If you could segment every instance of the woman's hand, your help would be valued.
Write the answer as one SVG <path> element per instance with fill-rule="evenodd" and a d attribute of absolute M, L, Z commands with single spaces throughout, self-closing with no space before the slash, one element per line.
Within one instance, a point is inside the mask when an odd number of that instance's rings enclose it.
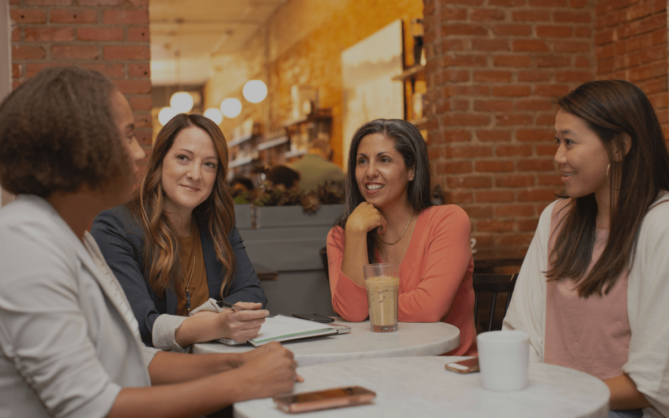
<path fill-rule="evenodd" d="M 357 234 L 365 234 L 377 227 L 377 232 L 381 235 L 385 233 L 386 225 L 386 221 L 384 217 L 374 205 L 366 202 L 361 202 L 356 208 L 349 217 L 346 223 L 346 232 L 348 236 L 350 233 Z"/>
<path fill-rule="evenodd" d="M 282 346 L 278 343 L 270 343 L 252 351 L 248 357 L 248 361 L 238 369 L 248 386 L 243 392 L 246 399 L 262 398 L 272 396 L 281 393 L 291 392 L 296 381 L 302 382 L 304 380 L 296 374 L 297 363 L 294 360 L 293 353 Z"/>
<path fill-rule="evenodd" d="M 231 309 L 225 309 L 218 314 L 217 321 L 218 328 L 221 332 L 221 337 L 232 339 L 238 342 L 244 342 L 257 336 L 261 327 L 269 313 L 267 310 L 260 309 L 263 305 L 259 303 L 239 302 L 234 305 L 238 306 L 244 310 L 235 311 Z"/>

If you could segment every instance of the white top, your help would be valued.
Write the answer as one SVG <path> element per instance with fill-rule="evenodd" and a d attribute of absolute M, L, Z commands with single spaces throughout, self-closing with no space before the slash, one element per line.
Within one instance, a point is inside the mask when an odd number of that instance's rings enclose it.
<path fill-rule="evenodd" d="M 76 417 L 89 418 L 106 416 L 122 387 L 150 386 L 148 365 L 157 351 L 142 344 L 135 319 L 120 286 L 104 261 L 93 238 L 86 232 L 83 244 L 49 203 L 40 197 L 23 195 L 0 211 L 0 351 L 0 417 Z"/>
<path fill-rule="evenodd" d="M 300 393 L 323 389 L 359 385 L 377 393 L 373 404 L 299 414 L 299 418 L 352 418 L 437 417 L 480 418 L 497 417 L 501 418 L 606 417 L 608 410 L 609 390 L 603 382 L 585 373 L 552 365 L 532 363 L 529 368 L 529 386 L 525 390 L 513 392 L 492 392 L 481 388 L 480 373 L 460 374 L 445 370 L 445 364 L 466 357 L 408 357 L 393 359 L 369 359 L 326 364 L 298 368 L 297 372 L 306 379 L 304 383 L 295 385 L 294 393 Z M 287 418 L 287 414 L 277 409 L 271 398 L 267 398 L 234 404 L 235 418 Z"/>
<path fill-rule="evenodd" d="M 623 372 L 627 374 L 655 408 L 644 408 L 644 417 L 654 417 L 669 416 L 669 326 L 666 327 L 669 311 L 669 194 L 664 194 L 653 206 L 643 220 L 636 245 L 636 254 L 632 268 L 628 275 L 627 305 L 631 336 L 628 361 L 623 367 Z M 543 210 L 536 232 L 522 266 L 515 288 L 510 306 L 504 321 L 503 329 L 519 329 L 529 334 L 531 347 L 530 353 L 532 360 L 543 362 L 546 307 L 546 278 L 544 273 L 547 269 L 551 214 L 556 201 Z"/>
<path fill-rule="evenodd" d="M 325 363 L 369 358 L 386 357 L 429 356 L 443 354 L 456 348 L 459 344 L 459 329 L 452 325 L 441 322 L 431 323 L 407 323 L 399 322 L 397 332 L 379 333 L 371 332 L 369 321 L 353 323 L 337 317 L 335 323 L 351 326 L 351 333 L 289 341 L 281 343 L 293 352 L 300 367 Z M 237 346 L 229 346 L 218 343 L 206 343 L 193 345 L 193 353 L 231 353 L 248 351 L 254 348 L 248 344 Z"/>

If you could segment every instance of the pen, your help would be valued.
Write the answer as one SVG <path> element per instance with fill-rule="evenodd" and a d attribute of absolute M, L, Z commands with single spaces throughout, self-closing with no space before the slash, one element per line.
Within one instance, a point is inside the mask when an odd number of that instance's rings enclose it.
<path fill-rule="evenodd" d="M 232 309 L 233 311 L 238 312 L 236 311 L 246 310 L 246 309 L 239 306 L 223 301 L 217 301 L 220 307 Z M 267 317 L 272 317 L 274 316 L 270 314 L 269 313 Z"/>

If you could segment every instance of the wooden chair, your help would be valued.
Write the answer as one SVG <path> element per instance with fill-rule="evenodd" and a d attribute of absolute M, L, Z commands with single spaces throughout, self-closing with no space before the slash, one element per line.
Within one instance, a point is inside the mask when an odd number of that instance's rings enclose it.
<path fill-rule="evenodd" d="M 492 293 L 492 300 L 489 318 L 487 325 L 482 327 L 484 330 L 489 331 L 493 330 L 493 320 L 495 315 L 495 311 L 498 293 L 507 293 L 503 317 L 508 309 L 518 274 L 514 274 L 473 274 L 473 286 L 475 293 L 475 321 L 478 321 L 479 305 L 479 297 L 481 292 L 488 292 Z"/>

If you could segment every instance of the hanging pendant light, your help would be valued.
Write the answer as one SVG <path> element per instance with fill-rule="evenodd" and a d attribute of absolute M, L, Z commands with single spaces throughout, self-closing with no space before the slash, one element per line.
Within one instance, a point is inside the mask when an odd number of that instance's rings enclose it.
<path fill-rule="evenodd" d="M 225 117 L 230 118 L 234 118 L 240 115 L 242 110 L 242 106 L 241 101 L 235 98 L 225 98 L 221 103 L 220 107 L 221 111 Z"/>
<path fill-rule="evenodd" d="M 268 91 L 267 87 L 263 81 L 259 80 L 251 80 L 247 81 L 243 87 L 243 95 L 246 100 L 252 103 L 260 103 L 266 98 Z"/>
<path fill-rule="evenodd" d="M 187 113 L 192 110 L 194 103 L 193 97 L 189 93 L 181 91 L 183 92 L 177 92 L 172 95 L 170 101 L 170 106 L 178 113 Z"/>
<path fill-rule="evenodd" d="M 163 126 L 167 124 L 171 119 L 179 113 L 172 108 L 170 107 L 163 107 L 160 111 L 158 117 L 159 121 Z"/>
<path fill-rule="evenodd" d="M 219 109 L 215 108 L 209 108 L 204 112 L 204 116 L 208 118 L 218 125 L 223 121 L 223 115 L 221 111 Z"/>

